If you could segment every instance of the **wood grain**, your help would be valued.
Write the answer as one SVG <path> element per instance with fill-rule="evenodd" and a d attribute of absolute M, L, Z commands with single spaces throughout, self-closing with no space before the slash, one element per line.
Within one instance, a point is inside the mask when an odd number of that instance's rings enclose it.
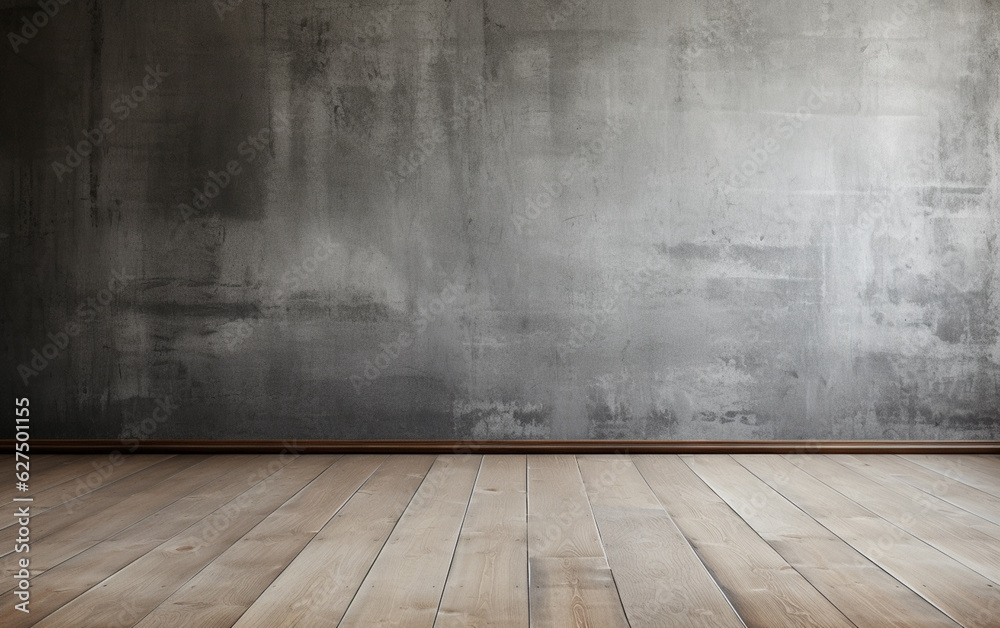
<path fill-rule="evenodd" d="M 433 626 L 451 561 L 481 461 L 481 456 L 466 455 L 438 456 L 426 476 L 348 608 L 339 626 L 346 628 L 359 628 L 401 626 L 416 628 Z"/>
<path fill-rule="evenodd" d="M 211 516 L 170 539 L 43 619 L 37 626 L 100 626 L 104 628 L 131 627 L 268 515 L 327 468 L 334 461 L 328 456 L 303 456 L 291 462 L 256 486 L 220 508 Z"/>
<path fill-rule="evenodd" d="M 0 626 L 15 628 L 31 626 L 230 626 L 260 628 L 353 626 L 458 627 L 594 626 L 616 628 L 655 626 L 995 626 L 1000 612 L 1000 583 L 996 583 L 1000 497 L 984 491 L 1000 464 L 996 457 L 981 454 L 908 459 L 898 455 L 676 455 L 603 453 L 596 455 L 299 455 L 289 450 L 280 455 L 143 455 L 121 458 L 50 455 L 32 469 L 32 485 L 41 487 L 42 505 L 32 504 L 32 614 L 16 611 L 12 577 L 0 583 Z M 108 473 L 92 486 L 79 483 L 95 471 L 94 462 Z M 14 533 L 11 517 L 0 534 Z"/>
<path fill-rule="evenodd" d="M 944 501 L 903 484 L 886 485 L 878 478 L 852 469 L 848 463 L 840 463 L 825 456 L 810 456 L 797 459 L 793 464 L 817 477 L 822 478 L 827 485 L 854 501 L 995 582 L 1000 584 L 1000 526 L 969 513 Z"/>
<path fill-rule="evenodd" d="M 37 505 L 32 502 L 31 535 L 36 543 L 57 532 L 80 522 L 92 516 L 104 513 L 111 507 L 136 493 L 204 460 L 208 457 L 200 455 L 197 456 L 174 456 L 163 459 L 100 487 L 92 492 L 71 501 L 63 507 L 36 510 Z M 0 563 L 5 571 L 10 568 L 16 530 L 13 526 L 0 530 Z"/>
<path fill-rule="evenodd" d="M 977 454 L 955 454 L 954 457 L 962 464 L 979 470 L 983 473 L 1000 481 L 1000 456 L 995 455 Z"/>
<path fill-rule="evenodd" d="M 968 457 L 957 455 L 947 456 L 927 454 L 909 454 L 902 456 L 908 460 L 994 496 L 1000 498 L 1000 471 L 981 467 L 975 460 Z"/>
<path fill-rule="evenodd" d="M 382 455 L 362 455 L 338 459 L 326 470 L 259 523 L 137 624 L 137 628 L 172 628 L 183 625 L 195 625 L 201 628 L 230 628 L 264 590 L 369 477 L 386 458 Z M 215 585 L 221 581 L 227 584 L 222 591 Z"/>
<path fill-rule="evenodd" d="M 30 474 L 28 492 L 21 492 L 11 483 L 0 488 L 0 503 L 5 503 L 16 497 L 33 496 L 64 482 L 69 481 L 94 470 L 93 463 L 100 464 L 106 460 L 106 456 L 96 455 L 87 455 L 65 456 L 53 455 L 48 457 L 49 461 L 47 465 L 41 464 L 37 456 L 30 456 L 27 462 Z M 15 466 L 14 456 L 9 456 L 9 460 L 4 460 L 0 468 L 13 470 Z"/>
<path fill-rule="evenodd" d="M 435 623 L 435 628 L 479 628 L 498 626 L 527 628 L 529 624 L 528 608 L 526 456 L 520 455 L 486 455 L 483 460 L 458 542 Z"/>
<path fill-rule="evenodd" d="M 957 624 L 912 591 L 904 586 L 755 476 L 729 456 L 694 456 L 685 460 L 692 469 L 776 551 L 857 626 L 891 626 L 901 628 L 938 626 L 955 628 Z"/>
<path fill-rule="evenodd" d="M 655 494 L 687 538 L 748 627 L 810 626 L 854 626 L 835 606 L 796 571 L 717 495 L 677 456 L 633 456 L 637 466 Z"/>
<path fill-rule="evenodd" d="M 170 455 L 151 455 L 149 456 L 129 456 L 111 461 L 105 455 L 89 461 L 92 468 L 82 475 L 69 479 L 38 492 L 32 491 L 32 511 L 37 517 L 51 509 L 60 507 L 63 512 L 59 521 L 69 522 L 71 513 L 79 513 L 87 504 L 92 494 L 98 491 L 111 492 L 117 495 L 123 492 L 114 484 L 146 469 L 165 462 L 174 457 Z M 143 479 L 136 483 L 134 477 L 132 482 L 126 484 L 126 492 L 148 480 Z M 3 529 L 14 524 L 11 520 L 0 521 L 0 535 L 4 534 Z M 39 475 L 35 480 L 43 480 L 45 475 Z M 170 465 L 186 463 L 175 461 Z M 202 455 L 199 460 L 206 456 Z"/>
<path fill-rule="evenodd" d="M 575 456 L 569 455 L 539 455 L 528 458 L 528 539 L 529 557 L 558 558 L 591 558 L 607 561 Z"/>
<path fill-rule="evenodd" d="M 681 532 L 657 499 L 628 456 L 579 456 L 578 462 L 618 591 L 631 628 L 666 626 L 742 627 L 743 623 Z"/>
<path fill-rule="evenodd" d="M 362 582 L 434 460 L 434 456 L 392 456 L 378 468 L 372 476 L 319 532 L 239 619 L 235 624 L 235 628 L 286 628 L 297 626 L 322 628 L 337 626 Z"/>
<path fill-rule="evenodd" d="M 873 562 L 963 626 L 995 626 L 994 618 L 981 615 L 981 611 L 997 604 L 999 598 L 995 584 L 984 577 L 842 495 L 781 456 L 737 455 L 735 459 L 782 495 Z"/>
<path fill-rule="evenodd" d="M 94 513 L 43 537 L 33 548 L 31 565 L 33 573 L 38 575 L 134 524 L 216 478 L 232 468 L 234 461 L 224 457 L 214 456 L 198 461 L 199 456 L 176 458 L 178 464 L 186 462 L 190 465 L 170 475 L 168 470 L 164 469 L 165 477 L 158 482 L 150 480 L 148 489 L 136 493 L 116 502 L 113 510 L 104 510 Z M 9 576 L 15 571 L 13 554 L 0 559 L 0 563 Z M 0 594 L 13 588 L 13 578 L 4 578 L 0 583 Z"/>
<path fill-rule="evenodd" d="M 575 456 L 567 455 L 531 456 L 528 461 L 528 544 L 530 624 L 534 627 L 598 627 L 602 628 L 627 627 L 628 623 L 608 563 Z"/>
<path fill-rule="evenodd" d="M 29 626 L 153 549 L 171 537 L 207 516 L 223 504 L 264 480 L 257 472 L 264 467 L 259 456 L 224 456 L 230 464 L 228 472 L 158 512 L 51 569 L 32 577 L 32 589 L 37 600 L 44 600 L 42 605 L 34 605 L 30 615 L 14 611 L 16 601 L 11 592 L 0 596 L 0 625 L 11 628 Z"/>
<path fill-rule="evenodd" d="M 892 482 L 910 486 L 948 502 L 995 524 L 1000 524 L 1000 498 L 938 473 L 898 456 L 848 456 L 837 457 L 851 463 L 854 468 L 875 468 L 883 477 L 888 476 Z"/>
<path fill-rule="evenodd" d="M 604 558 L 558 557 L 554 558 L 532 557 L 529 562 L 530 608 L 531 626 L 569 628 L 627 628 L 628 623 L 616 591 L 615 583 L 610 569 Z"/>

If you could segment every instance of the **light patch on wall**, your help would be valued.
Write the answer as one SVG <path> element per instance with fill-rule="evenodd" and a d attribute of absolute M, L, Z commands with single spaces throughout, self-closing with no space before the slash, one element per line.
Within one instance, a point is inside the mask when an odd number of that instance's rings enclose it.
<path fill-rule="evenodd" d="M 495 401 L 468 401 L 456 400 L 453 404 L 453 414 L 457 436 L 464 438 L 471 438 L 477 440 L 542 439 L 550 437 L 550 429 L 547 424 L 550 411 L 541 404 Z"/>

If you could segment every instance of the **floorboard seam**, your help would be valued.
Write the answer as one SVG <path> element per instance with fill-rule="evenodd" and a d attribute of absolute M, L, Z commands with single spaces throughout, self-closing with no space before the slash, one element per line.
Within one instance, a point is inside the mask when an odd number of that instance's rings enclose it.
<path fill-rule="evenodd" d="M 441 455 L 434 455 L 432 460 L 420 481 L 405 505 L 400 512 L 399 516 L 393 524 L 381 546 L 358 583 L 358 586 L 351 598 L 344 607 L 344 611 L 338 623 L 338 627 L 342 624 L 357 596 L 375 563 L 391 537 L 415 497 L 424 483 L 430 471 Z M 392 456 L 401 454 L 389 454 Z"/>
<path fill-rule="evenodd" d="M 447 587 L 451 572 L 457 553 L 457 549 L 460 542 L 462 533 L 471 503 L 485 459 L 485 455 L 481 455 L 476 477 L 472 485 L 463 516 L 452 552 L 452 556 L 441 589 L 432 627 L 437 626 L 437 620 L 444 594 Z"/>
<path fill-rule="evenodd" d="M 584 488 L 584 493 L 587 498 L 588 506 L 598 534 L 598 538 L 600 542 L 605 561 L 608 566 L 608 571 L 610 575 L 624 616 L 627 624 L 631 628 L 631 621 L 625 608 L 624 601 L 621 597 L 621 592 L 607 553 L 599 523 L 593 508 L 593 504 L 589 493 L 586 489 L 586 482 L 583 477 L 583 472 L 579 465 L 579 455 L 574 455 L 574 460 Z"/>
<path fill-rule="evenodd" d="M 779 494 L 835 537 L 850 547 L 864 559 L 883 572 L 902 586 L 911 591 L 954 622 L 958 625 L 962 626 L 961 622 L 925 596 L 902 581 L 889 571 L 881 564 L 872 559 L 860 549 L 848 541 L 832 530 L 822 522 L 814 517 L 788 497 L 776 489 L 771 488 Z M 739 460 L 735 460 L 750 473 L 759 479 L 765 484 L 770 486 L 765 479 L 759 476 L 750 469 L 742 464 Z M 873 512 L 872 515 L 878 517 Z M 806 472 L 800 469 L 804 474 Z M 820 480 L 824 485 L 829 486 L 824 483 Z"/>
<path fill-rule="evenodd" d="M 706 486 L 714 494 L 768 547 L 793 571 L 797 574 L 824 599 L 843 616 L 848 623 L 858 628 L 857 624 L 841 610 L 839 606 L 814 584 L 813 581 L 804 574 L 796 567 L 789 562 L 767 539 L 762 536 L 752 524 L 743 517 L 703 478 L 699 475 L 696 470 L 685 462 L 688 467 Z M 724 454 L 738 464 L 740 463 L 728 454 Z"/>
<path fill-rule="evenodd" d="M 358 486 L 344 502 L 335 510 L 327 520 L 308 541 L 304 544 L 275 576 L 261 591 L 256 598 L 259 599 L 284 572 L 302 553 L 308 546 L 333 519 L 354 497 L 383 465 L 390 458 L 387 454 L 383 459 L 372 471 Z M 234 619 L 233 626 L 246 614 L 253 605 L 252 602 L 239 616 Z"/>
<path fill-rule="evenodd" d="M 203 565 L 194 573 L 177 586 L 165 599 L 151 608 L 134 622 L 133 626 L 138 625 L 171 597 L 179 591 L 189 582 L 195 578 L 223 555 L 227 551 L 238 543 L 266 520 L 270 516 L 307 487 L 330 468 L 334 463 L 343 458 L 343 454 L 333 459 L 328 466 L 318 473 L 298 490 L 293 493 L 286 499 L 265 515 L 247 531 L 216 556 Z M 287 463 L 279 469 L 274 472 L 276 473 L 288 467 Z"/>
<path fill-rule="evenodd" d="M 715 574 L 704 561 L 690 540 L 681 528 L 675 521 L 665 505 L 661 502 L 639 466 L 635 464 L 634 455 L 630 455 L 633 464 L 642 479 L 671 523 L 677 529 L 692 553 L 705 570 L 735 615 L 744 626 L 750 628 L 745 620 L 736 608 L 726 591 L 725 587 L 722 586 Z M 676 454 L 666 454 L 666 456 L 676 456 Z"/>

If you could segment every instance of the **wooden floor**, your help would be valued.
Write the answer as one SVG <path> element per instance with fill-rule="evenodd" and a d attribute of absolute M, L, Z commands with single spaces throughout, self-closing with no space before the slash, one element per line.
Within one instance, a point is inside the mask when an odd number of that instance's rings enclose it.
<path fill-rule="evenodd" d="M 114 627 L 400 627 L 565 626 L 623 627 L 852 626 L 1000 626 L 1000 456 L 862 455 L 552 455 L 288 455 L 252 455 L 33 456 L 29 493 L 0 488 L 9 512 L 12 498 L 31 495 L 30 553 L 13 553 L 18 526 L 13 515 L 0 518 L 0 551 L 5 576 L 0 581 L 0 626 Z M 15 610 L 16 562 L 30 556 L 30 615 Z"/>

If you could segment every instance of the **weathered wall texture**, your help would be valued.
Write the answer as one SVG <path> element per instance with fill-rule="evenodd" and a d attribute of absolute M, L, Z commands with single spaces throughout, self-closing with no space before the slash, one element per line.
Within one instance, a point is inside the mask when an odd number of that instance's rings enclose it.
<path fill-rule="evenodd" d="M 30 396 L 36 437 L 272 438 L 1000 439 L 1000 56 L 1000 4 L 992 0 L 930 0 L 829 2 L 684 0 L 426 0 L 142 1 L 56 0 L 57 14 L 41 20 L 37 1 L 2 2 L 0 193 L 2 213 L 4 396 Z"/>

